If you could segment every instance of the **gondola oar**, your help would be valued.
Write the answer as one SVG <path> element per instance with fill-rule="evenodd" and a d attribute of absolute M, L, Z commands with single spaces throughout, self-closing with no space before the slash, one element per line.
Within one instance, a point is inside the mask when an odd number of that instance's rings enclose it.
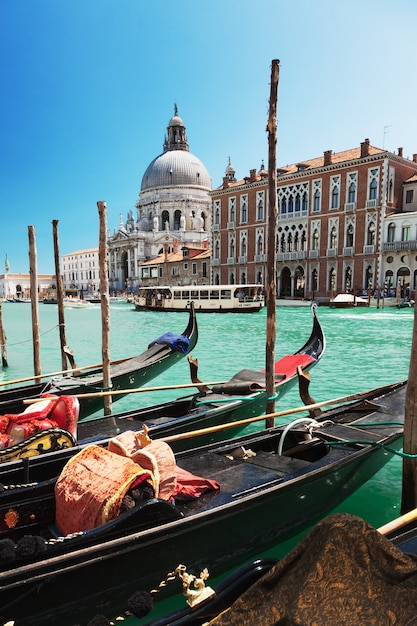
<path fill-rule="evenodd" d="M 310 411 L 325 406 L 340 404 L 357 400 L 364 399 L 371 394 L 374 395 L 380 390 L 384 390 L 387 392 L 391 389 L 402 382 L 382 387 L 377 390 L 370 390 L 337 398 L 308 405 L 301 406 L 291 409 L 281 411 L 270 414 L 262 415 L 249 418 L 243 420 L 230 422 L 203 429 L 181 433 L 161 439 L 168 443 L 172 441 L 208 434 L 229 428 L 244 426 L 254 423 L 261 420 L 286 416 L 306 411 Z"/>
<path fill-rule="evenodd" d="M 8 381 L 4 381 L 0 382 L 0 386 L 4 386 L 13 384 L 17 384 L 23 382 L 27 382 L 31 380 L 42 378 L 49 378 L 54 376 L 77 372 L 90 369 L 101 368 L 103 363 L 99 363 L 97 364 L 91 365 L 73 368 L 73 369 L 62 370 L 55 372 L 43 374 L 36 376 L 32 376 Z M 135 357 L 127 357 L 125 358 L 116 360 L 111 362 L 111 365 L 118 364 L 128 360 Z"/>
<path fill-rule="evenodd" d="M 387 535 L 396 530 L 416 520 L 417 518 L 417 507 L 408 512 L 378 528 L 377 531 L 383 535 Z"/>
<path fill-rule="evenodd" d="M 229 381 L 217 381 L 213 382 L 195 382 L 182 384 L 161 386 L 157 387 L 145 387 L 133 389 L 121 389 L 110 391 L 94 392 L 90 392 L 82 394 L 69 394 L 73 397 L 80 399 L 102 397 L 120 395 L 125 395 L 135 393 L 140 393 L 150 391 L 160 391 L 194 387 L 211 386 L 223 384 Z M 39 402 L 44 401 L 46 397 L 40 397 L 38 398 L 24 399 L 22 404 L 33 404 Z"/>

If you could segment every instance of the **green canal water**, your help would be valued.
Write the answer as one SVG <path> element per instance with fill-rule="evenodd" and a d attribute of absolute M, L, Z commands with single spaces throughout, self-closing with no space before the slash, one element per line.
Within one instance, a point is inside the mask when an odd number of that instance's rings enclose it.
<path fill-rule="evenodd" d="M 319 307 L 318 313 L 326 338 L 326 351 L 321 361 L 311 373 L 310 393 L 316 401 L 328 400 L 405 379 L 408 375 L 414 316 L 413 309 L 379 308 L 341 310 Z M 199 378 L 208 382 L 227 380 L 241 368 L 262 369 L 265 365 L 266 309 L 257 314 L 202 314 L 198 316 L 199 340 L 192 353 L 199 363 Z M 187 313 L 136 312 L 131 304 L 119 303 L 110 307 L 110 355 L 112 360 L 144 352 L 149 343 L 165 332 L 182 333 L 189 319 Z M 386 466 L 357 492 L 335 509 L 358 515 L 378 527 L 400 514 L 402 460 L 396 456 L 389 460 Z M 33 375 L 33 348 L 30 304 L 2 303 L 3 326 L 7 337 L 8 368 L 0 368 L 0 382 Z M 66 340 L 79 366 L 101 363 L 101 315 L 100 304 L 86 310 L 65 309 Z M 313 324 L 309 307 L 278 307 L 275 358 L 296 351 L 309 336 Z M 39 311 L 41 365 L 44 373 L 61 370 L 57 305 L 41 305 Z M 165 390 L 132 394 L 112 405 L 114 412 L 150 405 L 188 394 L 187 390 Z M 153 387 L 189 383 L 188 362 L 184 359 L 149 384 Z M 299 406 L 298 390 L 294 389 L 280 400 L 277 410 Z M 278 548 L 262 554 L 280 558 L 293 547 L 301 536 L 297 537 Z M 184 602 L 179 594 L 177 599 L 163 602 L 151 617 L 156 617 Z M 149 615 L 147 620 L 126 619 L 127 626 L 138 626 L 149 620 Z"/>

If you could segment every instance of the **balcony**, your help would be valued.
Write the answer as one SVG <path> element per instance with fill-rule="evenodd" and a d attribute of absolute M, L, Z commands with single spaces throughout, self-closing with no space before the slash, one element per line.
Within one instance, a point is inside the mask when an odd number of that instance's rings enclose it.
<path fill-rule="evenodd" d="M 219 232 L 220 230 L 220 225 L 216 223 L 212 225 L 212 231 L 215 232 Z"/>
<path fill-rule="evenodd" d="M 363 253 L 366 254 L 375 254 L 375 245 L 365 245 L 363 248 Z"/>
<path fill-rule="evenodd" d="M 416 250 L 417 250 L 417 240 L 411 240 L 409 241 L 405 241 L 387 242 L 383 243 L 383 252 L 392 251 Z"/>
<path fill-rule="evenodd" d="M 326 256 L 329 257 L 336 257 L 337 255 L 337 249 L 335 248 L 328 248 L 326 252 Z"/>
<path fill-rule="evenodd" d="M 377 207 L 377 199 L 371 199 L 366 201 L 366 209 L 376 209 Z"/>
<path fill-rule="evenodd" d="M 235 258 L 233 257 L 228 257 L 227 260 L 227 264 L 230 265 L 234 265 L 235 263 Z"/>
<path fill-rule="evenodd" d="M 227 228 L 230 229 L 234 229 L 235 227 L 235 222 L 233 221 L 231 221 L 227 223 Z"/>
<path fill-rule="evenodd" d="M 356 202 L 351 202 L 349 203 L 345 203 L 344 209 L 345 207 L 345 212 L 354 212 L 356 209 Z"/>
<path fill-rule="evenodd" d="M 238 263 L 241 264 L 246 264 L 247 262 L 247 256 L 245 255 L 241 256 L 239 256 L 238 259 Z"/>
<path fill-rule="evenodd" d="M 309 258 L 318 258 L 319 256 L 319 250 L 310 250 L 309 253 Z"/>
<path fill-rule="evenodd" d="M 343 250 L 343 256 L 354 256 L 354 247 L 352 246 L 348 246 L 350 247 L 344 247 Z"/>
<path fill-rule="evenodd" d="M 212 259 L 211 263 L 213 267 L 214 266 L 219 266 L 220 264 L 220 259 Z"/>

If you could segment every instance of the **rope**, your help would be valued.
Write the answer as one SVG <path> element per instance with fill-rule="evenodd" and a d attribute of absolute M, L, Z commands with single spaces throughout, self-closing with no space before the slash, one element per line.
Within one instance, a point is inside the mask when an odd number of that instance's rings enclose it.
<path fill-rule="evenodd" d="M 368 445 L 386 450 L 386 451 L 401 457 L 404 458 L 417 459 L 417 454 L 411 454 L 396 450 L 385 444 L 379 442 L 375 442 L 366 440 L 350 440 L 348 441 L 328 442 L 324 441 L 323 444 L 330 446 L 342 445 L 344 446 L 360 444 L 363 445 Z"/>
<path fill-rule="evenodd" d="M 4 344 L 0 344 L 0 348 L 4 348 L 7 344 L 8 347 L 17 345 L 21 345 L 32 341 L 32 337 L 31 339 L 24 340 L 19 342 Z M 54 326 L 48 330 L 42 333 L 40 333 L 40 336 L 43 336 L 51 332 L 57 328 L 59 328 L 60 324 Z"/>

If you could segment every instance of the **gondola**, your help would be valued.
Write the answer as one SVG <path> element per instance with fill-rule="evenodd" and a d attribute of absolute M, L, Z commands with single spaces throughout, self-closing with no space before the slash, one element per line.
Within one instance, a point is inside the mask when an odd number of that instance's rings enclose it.
<path fill-rule="evenodd" d="M 414 622 L 417 593 L 417 510 L 414 510 L 377 529 L 355 515 L 340 513 L 329 515 L 310 531 L 283 560 L 264 558 L 246 563 L 232 572 L 211 589 L 210 576 L 196 585 L 193 579 L 198 580 L 199 572 L 192 573 L 184 566 L 180 566 L 170 584 L 175 584 L 179 590 L 184 567 L 191 584 L 183 586 L 183 596 L 178 602 L 180 608 L 161 617 L 157 589 L 150 593 L 139 589 L 127 601 L 127 605 L 143 626 L 241 626 L 259 624 L 271 626 L 279 622 L 324 626 L 331 624 L 383 624 L 390 613 L 391 623 L 410 624 Z"/>
<path fill-rule="evenodd" d="M 166 442 L 157 439 L 142 448 L 130 449 L 115 437 L 107 450 L 93 444 L 84 448 L 65 466 L 58 479 L 15 489 L 11 486 L 0 495 L 0 536 L 6 540 L 10 553 L 6 555 L 6 545 L 1 545 L 2 562 L 0 570 L 0 617 L 3 621 L 18 620 L 21 626 L 71 625 L 91 616 L 92 611 L 113 615 L 123 608 L 128 595 L 138 589 L 156 588 L 179 564 L 185 564 L 193 572 L 208 568 L 212 577 L 223 574 L 245 561 L 310 527 L 379 471 L 402 444 L 406 381 L 364 394 L 361 398 L 305 419 L 303 426 L 298 418 L 290 423 L 226 441 L 173 454 Z M 173 593 L 167 585 L 161 592 L 161 597 Z M 114 485 L 107 490 L 106 481 Z"/>
<path fill-rule="evenodd" d="M 265 372 L 244 369 L 235 374 L 228 382 L 216 385 L 211 388 L 199 387 L 199 392 L 171 401 L 140 409 L 112 415 L 111 419 L 105 417 L 78 422 L 77 438 L 79 447 L 94 441 L 106 445 L 108 439 L 123 431 L 141 430 L 145 423 L 149 431 L 149 435 L 152 439 L 185 433 L 190 430 L 213 428 L 224 423 L 237 425 L 227 429 L 227 438 L 237 435 L 243 428 L 239 421 L 264 414 L 266 406 Z M 71 446 L 63 444 L 61 440 L 54 439 L 50 445 L 40 447 L 37 438 L 33 437 L 12 450 L 0 451 L 0 483 L 36 481 L 56 477 L 68 459 L 77 450 L 68 450 Z M 297 383 L 297 368 L 302 367 L 304 372 L 308 372 L 322 357 L 325 350 L 325 338 L 314 307 L 312 308 L 313 324 L 309 338 L 297 352 L 278 359 L 275 364 L 276 395 L 279 400 Z M 225 436 L 222 430 L 214 430 L 191 439 L 179 438 L 171 444 L 175 452 L 217 441 Z M 197 362 L 188 354 L 192 382 L 199 383 Z M 62 451 L 49 458 L 44 458 L 44 451 Z M 2 463 L 2 459 L 6 461 L 22 459 L 16 463 Z M 51 430 L 50 437 L 56 436 Z"/>
<path fill-rule="evenodd" d="M 138 356 L 113 362 L 110 367 L 110 376 L 112 384 L 112 390 L 133 389 L 143 386 L 179 361 L 195 347 L 198 339 L 198 330 L 194 307 L 189 308 L 189 318 L 187 326 L 181 335 L 168 332 L 150 343 L 147 350 Z M 70 376 L 55 377 L 48 381 L 0 390 L 0 415 L 22 412 L 25 408 L 22 400 L 36 398 L 43 394 L 64 395 L 80 395 L 103 390 L 103 372 L 102 367 L 96 367 L 89 370 L 76 372 Z M 80 420 L 98 411 L 103 408 L 103 397 L 89 397 L 84 399 L 80 397 Z M 113 397 L 113 401 L 120 399 L 124 395 L 120 394 Z"/>

